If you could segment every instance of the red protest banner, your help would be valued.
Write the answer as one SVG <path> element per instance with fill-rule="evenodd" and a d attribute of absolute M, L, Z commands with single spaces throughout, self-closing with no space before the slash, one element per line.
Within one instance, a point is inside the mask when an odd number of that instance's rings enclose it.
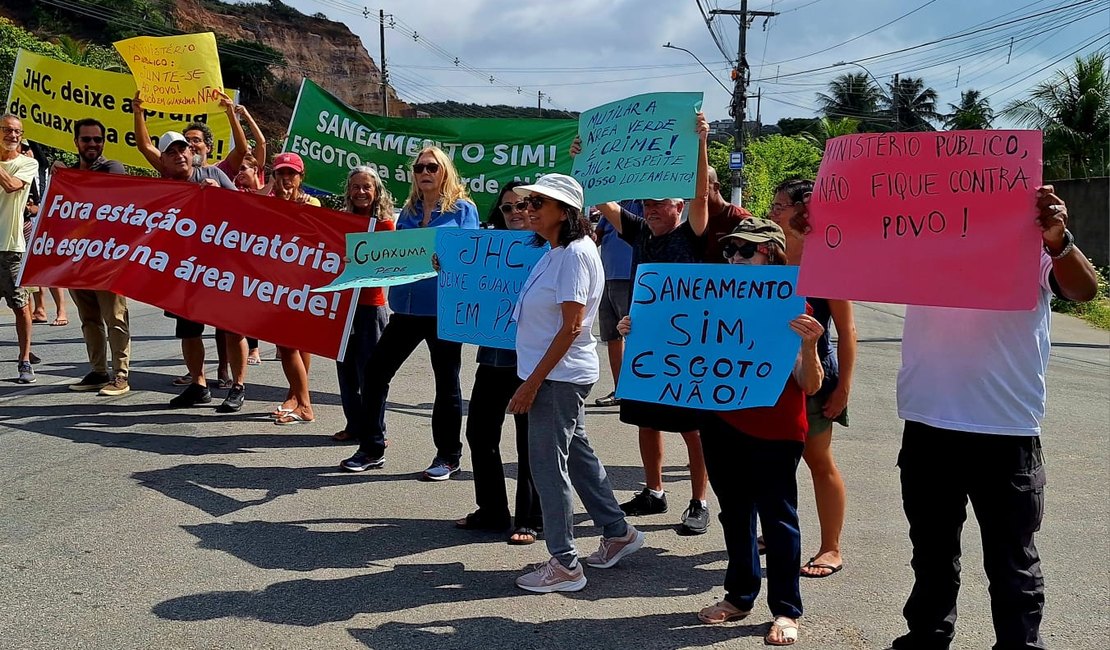
<path fill-rule="evenodd" d="M 23 264 L 21 284 L 109 290 L 162 308 L 186 318 L 278 344 L 341 360 L 352 313 L 352 292 L 310 293 L 311 288 L 330 283 L 341 272 L 346 233 L 366 231 L 367 221 L 353 215 L 266 197 L 189 183 L 61 169 L 53 177 Z"/>
<path fill-rule="evenodd" d="M 798 292 L 809 296 L 894 303 L 1002 310 L 1029 310 L 1036 304 L 1041 235 L 1036 223 L 1035 188 L 1041 184 L 1041 133 L 1037 131 L 984 131 L 862 134 L 837 137 L 827 143 L 810 206 L 811 233 L 807 238 L 798 281 Z"/>

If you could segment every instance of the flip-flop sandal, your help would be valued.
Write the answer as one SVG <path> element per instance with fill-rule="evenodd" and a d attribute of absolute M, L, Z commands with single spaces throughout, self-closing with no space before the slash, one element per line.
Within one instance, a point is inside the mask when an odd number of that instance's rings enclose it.
<path fill-rule="evenodd" d="M 798 625 L 794 620 L 784 616 L 780 616 L 775 618 L 768 633 L 764 638 L 765 644 L 776 646 L 786 646 L 796 644 L 798 637 Z M 771 633 L 778 628 L 782 641 L 771 641 Z"/>
<path fill-rule="evenodd" d="M 54 326 L 66 326 L 69 324 L 69 320 L 66 318 L 57 318 L 49 325 Z"/>
<path fill-rule="evenodd" d="M 234 383 L 234 379 L 218 379 L 217 386 L 218 389 L 230 389 Z"/>
<path fill-rule="evenodd" d="M 269 417 L 273 419 L 277 419 L 286 415 L 294 411 L 296 409 L 286 409 L 280 406 L 270 413 Z"/>
<path fill-rule="evenodd" d="M 839 566 L 821 563 L 815 563 L 816 556 L 814 556 L 802 567 L 803 569 L 807 568 L 816 569 L 825 569 L 829 571 L 829 573 L 818 575 L 810 574 L 800 571 L 800 577 L 819 579 L 831 576 L 842 570 L 844 566 L 842 562 Z"/>
<path fill-rule="evenodd" d="M 540 534 L 534 529 L 526 527 L 517 527 L 512 533 L 507 542 L 510 545 L 530 545 L 536 542 Z"/>
<path fill-rule="evenodd" d="M 186 374 L 176 377 L 171 380 L 171 384 L 177 386 L 186 386 L 192 384 L 193 380 L 191 374 L 186 373 Z"/>
<path fill-rule="evenodd" d="M 310 423 L 315 420 L 306 418 L 293 411 L 290 411 L 279 417 L 274 420 L 274 424 L 281 426 L 292 425 L 306 423 Z"/>
<path fill-rule="evenodd" d="M 44 318 L 34 318 L 36 319 L 32 319 L 32 323 L 35 324 L 44 324 L 48 322 L 48 319 Z"/>
<path fill-rule="evenodd" d="M 261 365 L 262 361 L 260 357 L 255 357 L 249 356 L 247 359 L 247 365 L 252 365 L 254 366 Z"/>

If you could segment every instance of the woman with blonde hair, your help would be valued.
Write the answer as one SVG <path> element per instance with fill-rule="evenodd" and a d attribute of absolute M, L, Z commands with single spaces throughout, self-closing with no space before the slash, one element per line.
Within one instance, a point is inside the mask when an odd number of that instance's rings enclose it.
<path fill-rule="evenodd" d="M 333 440 L 343 442 L 356 439 L 363 411 L 361 401 L 365 388 L 370 358 L 388 322 L 388 312 L 383 288 L 375 287 L 356 291 L 357 306 L 346 349 L 345 360 L 336 362 L 340 396 L 346 423 L 344 428 L 332 435 Z M 344 198 L 344 211 L 368 218 L 368 232 L 394 231 L 393 199 L 375 170 L 368 166 L 357 166 L 348 173 Z M 384 429 L 384 421 L 379 426 Z"/>
<path fill-rule="evenodd" d="M 447 480 L 458 471 L 461 457 L 462 398 L 460 380 L 461 344 L 439 339 L 437 333 L 437 281 L 435 277 L 390 288 L 389 300 L 393 313 L 367 365 L 361 401 L 363 410 L 359 431 L 355 432 L 360 442 L 359 450 L 339 465 L 345 470 L 359 472 L 384 466 L 385 440 L 384 413 L 390 380 L 422 341 L 428 346 L 435 383 L 435 396 L 432 414 L 432 433 L 437 452 L 430 465 L 422 474 L 423 480 L 438 481 Z M 437 147 L 428 147 L 419 152 L 412 164 L 412 189 L 397 221 L 396 229 L 447 227 L 477 229 L 479 222 L 477 210 L 449 157 Z"/>

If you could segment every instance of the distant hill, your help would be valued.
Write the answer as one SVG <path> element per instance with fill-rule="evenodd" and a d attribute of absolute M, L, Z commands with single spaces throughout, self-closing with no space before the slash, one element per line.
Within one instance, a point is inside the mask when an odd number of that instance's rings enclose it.
<path fill-rule="evenodd" d="M 555 119 L 578 119 L 578 112 L 510 106 L 506 105 L 484 105 L 446 101 L 411 105 L 422 115 L 425 114 L 430 117 L 472 117 L 495 118 L 532 118 Z"/>

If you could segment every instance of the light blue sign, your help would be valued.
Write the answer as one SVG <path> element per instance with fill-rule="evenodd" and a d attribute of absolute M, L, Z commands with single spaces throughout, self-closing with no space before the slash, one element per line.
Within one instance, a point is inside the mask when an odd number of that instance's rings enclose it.
<path fill-rule="evenodd" d="M 346 238 L 346 253 L 348 260 L 341 275 L 330 284 L 313 290 L 317 292 L 328 292 L 355 288 L 384 287 L 410 283 L 437 275 L 431 263 L 438 228 L 421 228 L 390 231 L 359 233 L 347 233 Z"/>
<path fill-rule="evenodd" d="M 436 247 L 440 268 L 438 279 L 438 335 L 441 339 L 497 348 L 514 349 L 517 327 L 512 315 L 522 287 L 531 270 L 550 247 L 533 247 L 534 233 L 499 230 L 471 230 L 439 229 Z"/>
<path fill-rule="evenodd" d="M 744 156 L 742 151 L 735 151 L 730 153 L 730 161 L 729 168 L 733 170 L 739 170 L 744 168 Z"/>
<path fill-rule="evenodd" d="M 621 398 L 707 410 L 720 411 L 775 405 L 794 367 L 800 347 L 800 337 L 789 328 L 790 321 L 806 311 L 804 298 L 796 294 L 797 267 L 714 264 L 640 264 L 634 284 L 630 314 L 633 328 L 626 340 L 623 362 L 616 393 Z"/>
<path fill-rule="evenodd" d="M 649 93 L 606 104 L 582 113 L 579 120 L 580 154 L 574 158 L 572 174 L 583 187 L 586 206 L 626 199 L 657 198 L 689 198 L 694 196 L 698 147 L 698 136 L 695 130 L 696 114 L 702 104 L 702 93 Z"/>

